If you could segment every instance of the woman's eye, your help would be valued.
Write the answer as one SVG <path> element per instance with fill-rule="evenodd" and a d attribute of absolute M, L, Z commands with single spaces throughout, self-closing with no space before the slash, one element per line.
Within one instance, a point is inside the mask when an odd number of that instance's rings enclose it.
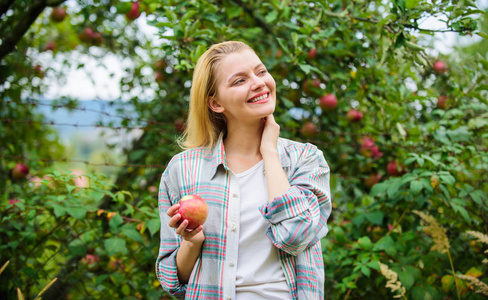
<path fill-rule="evenodd" d="M 235 85 L 239 84 L 245 81 L 243 80 L 245 79 L 239 79 L 235 81 L 234 84 Z"/>
<path fill-rule="evenodd" d="M 266 74 L 267 72 L 267 70 L 265 69 L 263 70 L 262 70 L 258 73 L 261 74 Z"/>

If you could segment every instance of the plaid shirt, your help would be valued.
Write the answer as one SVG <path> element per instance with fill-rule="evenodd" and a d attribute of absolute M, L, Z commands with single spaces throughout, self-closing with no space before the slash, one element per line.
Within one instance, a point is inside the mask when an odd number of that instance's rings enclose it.
<path fill-rule="evenodd" d="M 213 149 L 203 148 L 195 148 L 177 154 L 170 162 L 162 175 L 159 193 L 159 210 L 161 221 L 161 238 L 159 254 L 156 263 L 156 274 L 163 288 L 170 294 L 187 299 L 235 299 L 235 277 L 229 274 L 234 274 L 237 266 L 239 210 L 239 189 L 237 179 L 227 166 L 222 138 Z M 278 150 L 282 166 L 286 174 L 291 186 L 285 193 L 260 207 L 261 214 L 268 222 L 267 236 L 278 249 L 280 262 L 293 299 L 311 300 L 316 299 L 324 299 L 324 267 L 320 240 L 328 233 L 327 221 L 332 209 L 329 181 L 330 170 L 321 151 L 315 145 L 300 143 L 281 138 L 278 142 Z M 176 254 L 182 239 L 168 224 L 169 218 L 166 214 L 167 209 L 187 194 L 198 194 L 208 203 L 210 213 L 204 226 L 205 241 L 202 247 L 202 252 L 194 267 L 188 283 L 182 285 L 177 278 Z"/>

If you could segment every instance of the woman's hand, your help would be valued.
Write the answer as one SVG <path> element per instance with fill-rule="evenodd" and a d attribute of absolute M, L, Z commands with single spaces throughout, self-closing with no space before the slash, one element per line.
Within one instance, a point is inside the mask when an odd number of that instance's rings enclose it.
<path fill-rule="evenodd" d="M 167 215 L 171 218 L 168 223 L 169 226 L 176 229 L 176 233 L 181 236 L 184 240 L 193 244 L 202 244 L 205 239 L 203 232 L 203 226 L 201 225 L 194 229 L 188 229 L 187 227 L 189 222 L 186 220 L 181 221 L 181 215 L 177 212 L 181 204 L 177 203 L 170 207 L 167 211 Z"/>
<path fill-rule="evenodd" d="M 277 149 L 277 144 L 280 132 L 280 126 L 276 122 L 272 114 L 263 119 L 264 121 L 264 128 L 261 141 L 260 149 L 261 155 L 265 156 L 266 154 L 271 153 L 276 153 Z"/>

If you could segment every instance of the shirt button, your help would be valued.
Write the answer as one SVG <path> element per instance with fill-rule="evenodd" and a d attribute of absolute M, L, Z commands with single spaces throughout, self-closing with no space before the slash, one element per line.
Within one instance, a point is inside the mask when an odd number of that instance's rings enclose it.
<path fill-rule="evenodd" d="M 237 198 L 239 196 L 235 193 L 233 193 L 232 196 L 233 198 Z"/>
<path fill-rule="evenodd" d="M 232 261 L 228 264 L 232 267 L 235 265 L 233 261 Z"/>
<path fill-rule="evenodd" d="M 234 225 L 232 225 L 231 229 L 234 233 L 236 230 L 236 226 Z"/>

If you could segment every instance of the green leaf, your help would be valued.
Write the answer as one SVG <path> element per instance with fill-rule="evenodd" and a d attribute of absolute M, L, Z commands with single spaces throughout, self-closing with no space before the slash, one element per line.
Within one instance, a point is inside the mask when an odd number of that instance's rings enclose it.
<path fill-rule="evenodd" d="M 136 230 L 132 228 L 123 228 L 121 232 L 126 236 L 131 239 L 142 244 L 143 244 L 143 240 L 141 234 Z"/>
<path fill-rule="evenodd" d="M 55 216 L 58 217 L 64 216 L 66 213 L 66 208 L 63 206 L 57 204 L 53 204 L 52 207 L 53 207 Z"/>
<path fill-rule="evenodd" d="M 414 284 L 415 282 L 414 273 L 409 270 L 402 270 L 398 272 L 399 279 L 402 284 L 405 288 L 406 290 L 410 290 Z"/>
<path fill-rule="evenodd" d="M 361 268 L 361 272 L 367 277 L 369 277 L 371 273 L 371 270 L 366 266 L 362 266 Z"/>
<path fill-rule="evenodd" d="M 373 250 L 378 251 L 385 251 L 388 255 L 393 256 L 397 255 L 397 251 L 395 247 L 395 244 L 391 236 L 384 236 L 374 244 Z"/>
<path fill-rule="evenodd" d="M 419 4 L 420 0 L 406 0 L 405 5 L 406 8 L 409 9 L 415 8 L 415 7 Z"/>
<path fill-rule="evenodd" d="M 373 186 L 370 192 L 370 196 L 374 197 L 385 192 L 388 188 L 390 184 L 390 182 L 386 181 L 384 182 L 378 183 Z"/>
<path fill-rule="evenodd" d="M 112 232 L 116 233 L 119 231 L 118 227 L 123 224 L 123 220 L 122 216 L 118 213 L 117 213 L 110 219 L 109 224 L 109 226 Z"/>
<path fill-rule="evenodd" d="M 158 232 L 160 229 L 160 219 L 158 218 L 154 218 L 156 219 L 152 219 L 147 222 L 147 228 L 149 229 L 151 236 Z"/>
<path fill-rule="evenodd" d="M 401 179 L 395 178 L 396 179 L 392 180 L 390 185 L 388 188 L 388 196 L 389 198 L 393 198 L 398 191 L 402 184 Z"/>
<path fill-rule="evenodd" d="M 271 23 L 273 22 L 277 19 L 278 15 L 278 11 L 274 10 L 270 12 L 265 16 L 265 20 L 267 23 Z"/>
<path fill-rule="evenodd" d="M 471 223 L 471 218 L 469 214 L 465 208 L 464 207 L 464 206 L 456 204 L 456 203 L 451 202 L 450 204 L 454 211 L 458 212 L 468 223 Z"/>
<path fill-rule="evenodd" d="M 372 223 L 377 225 L 381 225 L 383 221 L 383 213 L 380 211 L 375 211 L 367 214 L 365 214 L 365 217 Z"/>
<path fill-rule="evenodd" d="M 441 183 L 444 183 L 450 185 L 454 185 L 455 183 L 455 179 L 452 175 L 448 174 L 439 174 L 440 179 Z"/>
<path fill-rule="evenodd" d="M 77 188 L 76 187 L 76 186 L 68 184 L 66 184 L 67 189 L 69 193 L 71 193 L 73 189 Z"/>
<path fill-rule="evenodd" d="M 364 236 L 358 239 L 358 244 L 362 249 L 366 250 L 370 250 L 372 248 L 372 244 L 370 238 L 366 236 Z"/>
<path fill-rule="evenodd" d="M 118 237 L 114 237 L 105 240 L 104 243 L 105 248 L 109 256 L 112 256 L 116 254 L 126 254 L 127 252 L 126 241 L 123 239 Z"/>
<path fill-rule="evenodd" d="M 410 190 L 414 195 L 418 195 L 419 194 L 423 187 L 423 185 L 421 181 L 419 180 L 415 180 L 410 182 Z"/>
<path fill-rule="evenodd" d="M 85 207 L 66 207 L 66 210 L 68 214 L 75 218 L 79 220 L 83 220 L 85 218 L 86 214 L 87 211 Z"/>
<path fill-rule="evenodd" d="M 311 66 L 307 64 L 299 64 L 300 69 L 306 74 L 309 74 L 311 71 L 313 67 L 314 66 Z"/>
<path fill-rule="evenodd" d="M 68 244 L 68 248 L 72 255 L 85 255 L 87 250 L 86 244 L 80 239 L 74 239 L 73 241 Z"/>

